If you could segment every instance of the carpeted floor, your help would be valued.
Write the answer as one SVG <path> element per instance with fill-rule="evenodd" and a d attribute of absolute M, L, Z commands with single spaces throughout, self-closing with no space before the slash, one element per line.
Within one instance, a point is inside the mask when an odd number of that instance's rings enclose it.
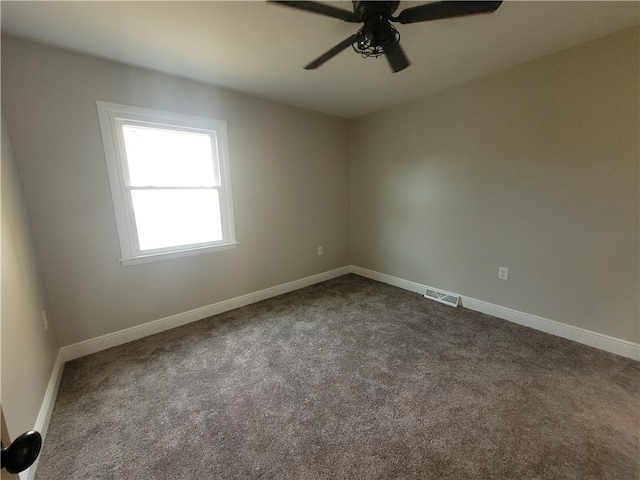
<path fill-rule="evenodd" d="M 142 479 L 595 479 L 640 479 L 640 365 L 630 360 L 461 308 L 455 309 L 424 299 L 419 295 L 353 275 L 348 275 L 67 363 L 36 476 L 39 480 Z"/>

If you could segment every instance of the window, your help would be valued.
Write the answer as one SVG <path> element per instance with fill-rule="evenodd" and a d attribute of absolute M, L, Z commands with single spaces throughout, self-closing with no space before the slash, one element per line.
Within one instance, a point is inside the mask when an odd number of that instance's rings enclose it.
<path fill-rule="evenodd" d="M 102 132 L 121 248 L 123 265 L 128 265 L 231 248 L 237 246 L 234 226 L 226 126 L 224 121 L 176 114 L 97 101 L 97 105 Z"/>

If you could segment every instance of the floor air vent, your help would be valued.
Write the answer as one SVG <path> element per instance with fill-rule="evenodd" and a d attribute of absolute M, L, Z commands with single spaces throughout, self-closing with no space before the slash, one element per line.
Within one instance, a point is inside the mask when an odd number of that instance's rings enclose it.
<path fill-rule="evenodd" d="M 455 307 L 459 306 L 460 296 L 458 295 L 454 294 L 430 288 L 427 288 L 424 297 L 441 303 Z"/>

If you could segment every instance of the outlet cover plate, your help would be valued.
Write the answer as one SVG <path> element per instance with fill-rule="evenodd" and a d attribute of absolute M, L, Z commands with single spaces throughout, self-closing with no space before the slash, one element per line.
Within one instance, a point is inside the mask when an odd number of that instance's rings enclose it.
<path fill-rule="evenodd" d="M 498 278 L 502 280 L 508 280 L 509 274 L 509 268 L 507 267 L 499 267 Z"/>

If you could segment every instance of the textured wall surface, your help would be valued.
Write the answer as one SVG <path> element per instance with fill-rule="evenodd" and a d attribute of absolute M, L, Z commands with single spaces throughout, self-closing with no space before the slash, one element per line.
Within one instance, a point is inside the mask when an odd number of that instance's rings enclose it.
<path fill-rule="evenodd" d="M 639 28 L 633 28 L 412 102 L 356 119 L 352 126 L 352 264 L 633 342 L 639 342 L 639 216 Z M 497 279 L 499 265 L 511 268 L 508 282 Z"/>
<path fill-rule="evenodd" d="M 1 187 L 1 287 L 0 291 L 1 367 L 1 404 L 11 439 L 24 432 L 33 429 L 55 362 L 59 346 L 39 258 L 33 237 L 30 219 L 26 208 L 22 186 L 18 174 L 9 130 L 3 113 L 2 117 L 1 158 L 2 182 Z M 44 309 L 48 312 L 49 329 L 45 330 L 41 314 Z"/>
<path fill-rule="evenodd" d="M 349 127 L 348 120 L 289 107 L 192 82 L 10 38 L 2 38 L 2 102 L 14 139 L 14 144 L 40 254 L 62 345 L 67 345 L 336 268 L 350 263 L 350 186 Z M 223 120 L 227 121 L 238 249 L 127 267 L 122 266 L 104 151 L 95 101 L 99 100 Z M 324 256 L 317 256 L 317 247 L 323 245 Z"/>

